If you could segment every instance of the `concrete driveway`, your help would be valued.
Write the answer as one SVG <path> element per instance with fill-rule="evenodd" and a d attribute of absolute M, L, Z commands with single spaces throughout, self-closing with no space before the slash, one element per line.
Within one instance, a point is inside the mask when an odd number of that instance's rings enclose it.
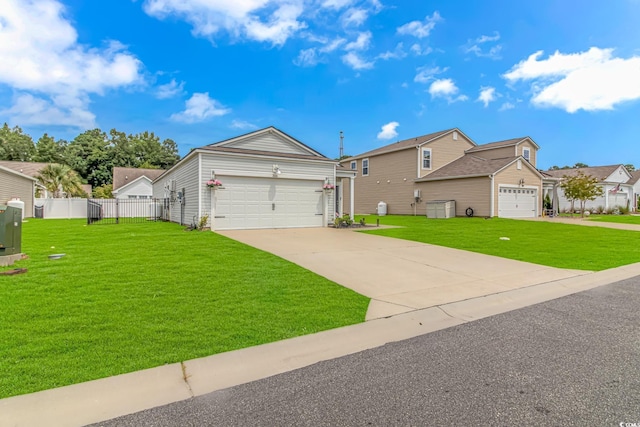
<path fill-rule="evenodd" d="M 592 273 L 587 271 L 560 269 L 433 245 L 331 228 L 305 228 L 298 229 L 238 230 L 218 232 L 225 236 L 279 256 L 372 299 L 367 314 L 367 320 L 385 317 L 415 310 L 503 292 L 510 290 Z"/>

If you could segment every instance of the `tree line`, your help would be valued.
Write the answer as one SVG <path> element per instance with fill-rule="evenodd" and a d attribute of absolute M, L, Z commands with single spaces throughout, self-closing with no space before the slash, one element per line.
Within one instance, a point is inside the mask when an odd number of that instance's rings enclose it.
<path fill-rule="evenodd" d="M 159 169 L 167 169 L 173 166 L 179 159 L 177 144 L 171 139 L 162 140 L 152 132 L 147 131 L 137 134 L 128 134 L 112 129 L 107 133 L 99 129 L 88 130 L 78 135 L 71 141 L 56 139 L 45 132 L 36 142 L 18 126 L 10 128 L 6 122 L 0 130 L 0 160 L 52 163 L 66 166 L 77 173 L 82 183 L 91 184 L 94 189 L 107 187 L 112 184 L 112 171 L 114 167 L 125 167 Z"/>
<path fill-rule="evenodd" d="M 560 167 L 556 165 L 550 167 L 549 170 L 564 170 L 571 169 L 586 168 L 590 166 L 584 163 L 578 162 L 571 166 L 566 165 L 562 167 Z M 632 164 L 624 164 L 625 168 L 631 173 L 635 171 L 636 169 L 634 165 Z"/>

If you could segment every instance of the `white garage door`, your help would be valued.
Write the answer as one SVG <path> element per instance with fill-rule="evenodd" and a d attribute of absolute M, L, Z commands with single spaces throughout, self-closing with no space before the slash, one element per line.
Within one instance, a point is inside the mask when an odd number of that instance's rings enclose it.
<path fill-rule="evenodd" d="M 610 208 L 621 207 L 625 208 L 627 207 L 627 203 L 628 197 L 627 193 L 618 192 L 616 193 L 611 193 L 611 191 L 608 195 L 609 199 L 609 206 Z"/>
<path fill-rule="evenodd" d="M 531 189 L 516 187 L 501 187 L 499 188 L 498 207 L 498 216 L 506 218 L 520 218 L 537 217 L 537 189 Z"/>
<path fill-rule="evenodd" d="M 322 181 L 293 180 L 277 178 L 221 177 L 217 177 L 223 184 L 223 188 L 215 189 L 215 229 L 246 229 L 269 228 L 311 227 L 319 227 L 323 225 L 323 200 Z"/>

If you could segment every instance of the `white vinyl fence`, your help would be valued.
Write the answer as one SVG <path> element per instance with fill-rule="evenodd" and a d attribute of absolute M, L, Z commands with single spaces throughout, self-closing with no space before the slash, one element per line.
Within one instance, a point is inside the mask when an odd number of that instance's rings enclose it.
<path fill-rule="evenodd" d="M 42 217 L 46 219 L 60 219 L 83 218 L 87 218 L 87 199 L 83 198 L 36 198 L 35 201 L 36 211 L 42 206 Z"/>

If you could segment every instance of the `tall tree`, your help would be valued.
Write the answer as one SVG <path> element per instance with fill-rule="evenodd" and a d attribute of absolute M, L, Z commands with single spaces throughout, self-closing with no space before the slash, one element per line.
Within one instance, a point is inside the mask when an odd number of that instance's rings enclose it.
<path fill-rule="evenodd" d="M 571 202 L 571 213 L 573 214 L 575 201 L 579 201 L 580 205 L 581 217 L 584 217 L 585 206 L 587 201 L 591 201 L 604 194 L 603 188 L 599 185 L 598 186 L 599 180 L 593 176 L 584 174 L 581 170 L 577 174 L 570 176 L 565 175 L 560 185 L 566 198 Z"/>
<path fill-rule="evenodd" d="M 111 146 L 106 134 L 99 129 L 94 129 L 85 132 L 79 135 L 68 145 L 67 152 L 67 164 L 76 171 L 94 187 L 112 182 L 112 174 L 113 162 Z"/>
<path fill-rule="evenodd" d="M 31 161 L 33 156 L 35 153 L 35 145 L 30 135 L 24 133 L 20 127 L 16 126 L 13 129 L 9 128 L 8 124 L 4 123 L 3 127 L 0 130 L 0 160 L 19 161 Z"/>
<path fill-rule="evenodd" d="M 68 166 L 54 163 L 46 165 L 40 172 L 37 179 L 48 191 L 52 193 L 54 198 L 57 198 L 65 196 L 70 197 L 87 197 L 81 186 L 81 180 L 77 173 Z"/>
<path fill-rule="evenodd" d="M 635 171 L 636 169 L 634 165 L 632 164 L 628 164 L 624 165 L 628 172 L 631 173 Z"/>
<path fill-rule="evenodd" d="M 32 160 L 36 162 L 51 163 L 65 163 L 65 153 L 67 142 L 63 140 L 59 140 L 56 142 L 54 138 L 45 133 L 39 138 L 35 145 L 36 151 Z"/>
<path fill-rule="evenodd" d="M 586 163 L 578 162 L 574 164 L 573 168 L 584 168 L 589 167 Z"/>

